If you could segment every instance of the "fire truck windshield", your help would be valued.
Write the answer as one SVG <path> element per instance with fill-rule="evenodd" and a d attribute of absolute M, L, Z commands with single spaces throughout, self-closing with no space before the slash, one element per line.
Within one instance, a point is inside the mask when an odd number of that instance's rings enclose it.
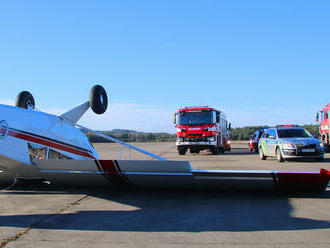
<path fill-rule="evenodd" d="M 177 124 L 182 125 L 199 125 L 210 124 L 214 123 L 214 116 L 213 112 L 215 111 L 188 111 L 181 111 L 180 113 L 179 111 L 178 117 Z"/>

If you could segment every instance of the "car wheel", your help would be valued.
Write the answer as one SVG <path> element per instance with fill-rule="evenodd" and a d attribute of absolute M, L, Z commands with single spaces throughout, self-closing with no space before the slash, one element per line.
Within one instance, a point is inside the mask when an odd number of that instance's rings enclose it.
<path fill-rule="evenodd" d="M 260 146 L 259 148 L 259 156 L 261 160 L 266 160 L 267 157 L 264 155 L 263 150 Z"/>
<path fill-rule="evenodd" d="M 277 147 L 276 152 L 276 157 L 278 162 L 284 162 L 284 159 L 283 158 L 279 147 Z"/>

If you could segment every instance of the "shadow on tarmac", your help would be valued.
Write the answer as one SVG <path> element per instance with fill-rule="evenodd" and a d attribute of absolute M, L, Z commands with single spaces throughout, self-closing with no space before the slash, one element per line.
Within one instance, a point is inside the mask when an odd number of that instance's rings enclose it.
<path fill-rule="evenodd" d="M 34 223 L 40 222 L 32 228 L 36 229 L 77 230 L 100 231 L 124 231 L 147 232 L 189 232 L 222 231 L 238 232 L 247 231 L 280 231 L 291 230 L 324 229 L 330 228 L 330 221 L 295 217 L 291 216 L 293 210 L 288 198 L 303 198 L 326 199 L 330 198 L 330 191 L 318 194 L 283 195 L 272 192 L 224 192 L 200 190 L 174 190 L 110 189 L 89 190 L 76 189 L 64 192 L 68 194 L 83 194 L 110 201 L 104 204 L 104 208 L 111 208 L 113 202 L 137 207 L 139 210 L 120 210 L 117 203 L 114 210 L 95 211 L 90 201 L 86 202 L 82 201 L 79 205 L 71 208 L 72 213 L 50 214 L 4 215 L 0 216 L 0 226 L 13 227 L 27 227 Z M 37 188 L 32 189 L 8 192 L 5 194 L 26 194 L 57 194 L 57 190 Z M 58 193 L 63 193 L 64 189 L 59 189 Z"/>

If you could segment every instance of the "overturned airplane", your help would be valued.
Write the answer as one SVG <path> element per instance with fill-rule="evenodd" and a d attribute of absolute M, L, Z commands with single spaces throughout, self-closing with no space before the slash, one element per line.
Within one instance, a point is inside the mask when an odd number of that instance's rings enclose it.
<path fill-rule="evenodd" d="M 27 91 L 20 92 L 16 100 L 16 106 L 0 105 L 0 185 L 2 189 L 12 187 L 18 180 L 43 180 L 53 185 L 78 186 L 121 186 L 190 188 L 241 189 L 256 189 L 282 191 L 308 191 L 317 192 L 325 190 L 329 182 L 330 172 L 324 169 L 317 172 L 254 171 L 230 170 L 198 170 L 192 169 L 188 161 L 171 161 L 111 137 L 76 124 L 90 107 L 96 114 L 102 114 L 106 111 L 108 104 L 108 98 L 105 90 L 101 85 L 96 85 L 91 89 L 89 100 L 77 107 L 59 116 L 46 113 L 37 110 L 33 96 Z M 153 158 L 152 160 L 100 160 L 96 151 L 83 131 L 94 133 L 128 148 L 145 154 Z"/>

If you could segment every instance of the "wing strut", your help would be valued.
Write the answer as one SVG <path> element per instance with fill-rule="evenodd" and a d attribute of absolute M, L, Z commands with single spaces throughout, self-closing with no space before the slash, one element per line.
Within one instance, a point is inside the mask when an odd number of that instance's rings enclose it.
<path fill-rule="evenodd" d="M 161 161 L 168 161 L 168 159 L 162 157 L 149 152 L 140 148 L 127 143 L 112 137 L 104 134 L 101 132 L 90 129 L 73 122 L 63 116 L 60 117 L 72 125 L 82 130 L 90 132 L 106 139 L 111 141 L 122 145 L 123 146 L 129 148 L 127 149 L 132 149 L 146 155 Z M 131 155 L 130 156 L 131 158 Z"/>

